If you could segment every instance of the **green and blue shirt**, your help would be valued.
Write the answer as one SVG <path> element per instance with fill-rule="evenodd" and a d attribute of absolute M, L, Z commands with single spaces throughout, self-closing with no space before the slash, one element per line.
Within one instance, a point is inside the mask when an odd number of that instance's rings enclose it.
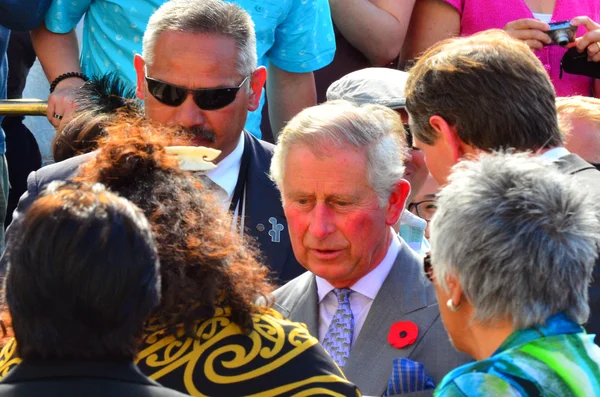
<path fill-rule="evenodd" d="M 600 348 L 593 343 L 594 335 L 587 335 L 583 328 L 568 318 L 563 312 L 549 318 L 545 326 L 515 331 L 490 358 L 461 366 L 448 374 L 441 382 L 435 393 L 435 397 L 474 396 L 542 396 L 581 397 L 600 396 Z"/>

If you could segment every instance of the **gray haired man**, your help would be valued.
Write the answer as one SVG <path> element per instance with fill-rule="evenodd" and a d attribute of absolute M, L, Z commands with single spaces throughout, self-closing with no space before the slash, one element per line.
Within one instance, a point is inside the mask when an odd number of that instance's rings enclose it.
<path fill-rule="evenodd" d="M 394 394 L 429 391 L 450 370 L 465 362 L 466 358 L 451 347 L 440 320 L 433 287 L 424 277 L 421 258 L 390 228 L 398 221 L 410 189 L 409 184 L 403 179 L 406 148 L 401 120 L 397 113 L 383 106 L 371 105 L 358 106 L 345 101 L 334 101 L 304 110 L 290 121 L 280 136 L 271 165 L 271 174 L 281 192 L 295 257 L 308 271 L 274 292 L 277 310 L 292 320 L 305 323 L 312 334 L 317 336 L 350 380 L 366 395 Z"/>

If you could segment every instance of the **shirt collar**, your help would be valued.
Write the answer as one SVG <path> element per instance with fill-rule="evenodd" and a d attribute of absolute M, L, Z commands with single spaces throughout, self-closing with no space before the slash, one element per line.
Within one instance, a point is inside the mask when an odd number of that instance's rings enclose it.
<path fill-rule="evenodd" d="M 564 147 L 556 147 L 551 149 L 550 149 L 539 155 L 540 158 L 543 158 L 551 161 L 555 161 L 571 153 Z"/>
<path fill-rule="evenodd" d="M 388 248 L 386 255 L 380 263 L 370 272 L 357 281 L 351 288 L 354 291 L 359 293 L 364 296 L 374 300 L 382 285 L 389 273 L 401 249 L 401 244 L 399 238 L 394 231 L 390 227 L 390 232 L 392 235 L 392 240 Z M 335 288 L 326 280 L 318 276 L 315 276 L 316 280 L 319 304 L 324 299 L 326 295 Z"/>
<path fill-rule="evenodd" d="M 244 149 L 244 136 L 243 132 L 240 136 L 238 143 L 234 150 L 217 164 L 217 167 L 207 172 L 206 175 L 227 193 L 229 200 L 231 200 L 237 181 L 240 169 L 242 156 Z"/>

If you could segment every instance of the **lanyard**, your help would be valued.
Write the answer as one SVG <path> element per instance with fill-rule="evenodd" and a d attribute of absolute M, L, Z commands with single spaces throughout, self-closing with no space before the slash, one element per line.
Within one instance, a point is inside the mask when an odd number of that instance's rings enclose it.
<path fill-rule="evenodd" d="M 250 143 L 246 137 L 246 133 L 243 131 L 244 148 L 241 160 L 239 173 L 238 178 L 233 194 L 229 209 L 229 210 L 233 215 L 238 207 L 238 214 L 241 216 L 244 212 L 242 210 L 244 206 L 245 197 L 244 193 L 245 189 L 248 172 L 250 157 Z"/>

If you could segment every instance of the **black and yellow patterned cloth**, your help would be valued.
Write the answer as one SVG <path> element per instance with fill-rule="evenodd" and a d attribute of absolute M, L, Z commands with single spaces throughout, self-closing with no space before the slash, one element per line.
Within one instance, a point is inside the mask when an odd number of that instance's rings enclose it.
<path fill-rule="evenodd" d="M 143 373 L 167 387 L 195 396 L 353 396 L 361 396 L 354 385 L 346 380 L 342 373 L 319 343 L 302 325 L 284 320 L 278 313 L 272 310 L 253 317 L 254 330 L 246 336 L 237 325 L 231 322 L 228 309 L 218 309 L 214 317 L 197 325 L 196 330 L 197 340 L 182 336 L 178 337 L 164 335 L 161 330 L 146 336 L 141 350 L 136 361 Z M 8 370 L 19 362 L 19 358 L 14 358 L 15 344 L 13 340 L 0 352 L 0 375 L 4 376 Z"/>

